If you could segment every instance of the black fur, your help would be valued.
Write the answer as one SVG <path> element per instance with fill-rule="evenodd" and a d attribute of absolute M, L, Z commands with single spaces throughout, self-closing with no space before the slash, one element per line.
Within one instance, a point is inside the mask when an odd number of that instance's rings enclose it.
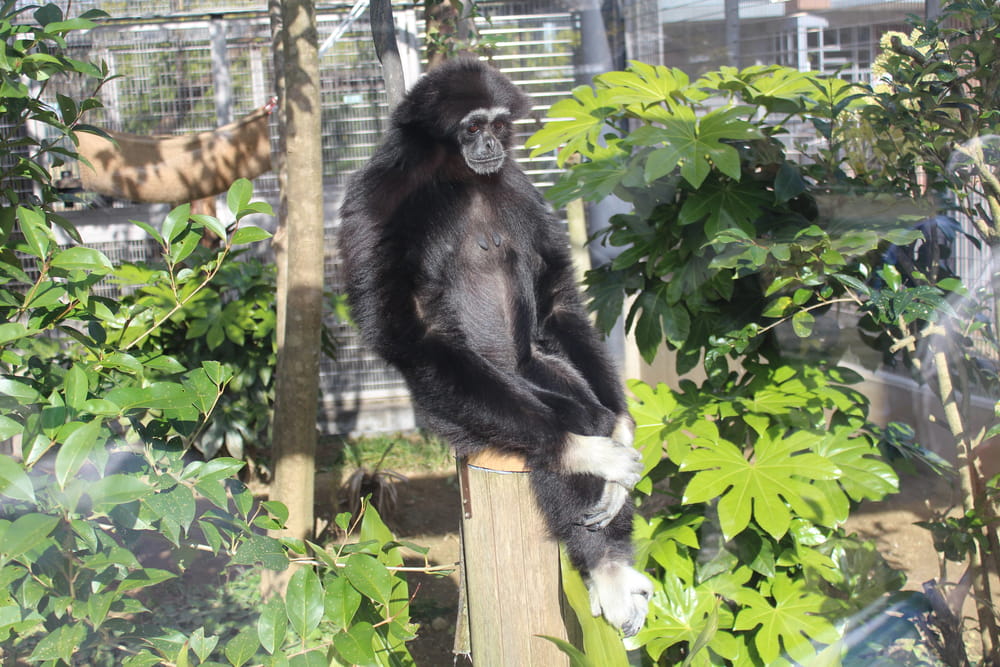
<path fill-rule="evenodd" d="M 445 63 L 421 79 L 393 114 L 391 128 L 369 163 L 351 179 L 342 209 L 340 248 L 347 291 L 354 318 L 374 349 L 404 374 L 424 423 L 452 443 L 460 456 L 487 447 L 523 455 L 531 467 L 533 487 L 552 533 L 566 543 L 574 564 L 586 573 L 604 558 L 629 559 L 632 508 L 629 502 L 605 529 L 591 530 L 581 525 L 583 516 L 599 497 L 605 481 L 595 476 L 560 472 L 558 464 L 570 433 L 610 437 L 619 416 L 627 414 L 621 384 L 585 311 L 573 274 L 566 231 L 518 165 L 510 157 L 496 174 L 475 174 L 462 160 L 456 138 L 460 120 L 475 109 L 506 107 L 515 119 L 530 110 L 527 98 L 503 75 L 476 60 L 464 59 Z"/>

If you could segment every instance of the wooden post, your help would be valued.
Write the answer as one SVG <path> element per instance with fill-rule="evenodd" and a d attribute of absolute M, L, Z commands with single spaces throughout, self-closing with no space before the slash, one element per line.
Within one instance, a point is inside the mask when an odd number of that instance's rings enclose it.
<path fill-rule="evenodd" d="M 557 646 L 539 635 L 568 640 L 567 626 L 563 619 L 564 608 L 572 615 L 565 604 L 561 588 L 559 545 L 548 533 L 537 507 L 524 460 L 488 451 L 458 463 L 463 507 L 462 538 L 465 603 L 467 607 L 473 664 L 491 667 L 557 667 L 569 664 L 569 659 Z"/>

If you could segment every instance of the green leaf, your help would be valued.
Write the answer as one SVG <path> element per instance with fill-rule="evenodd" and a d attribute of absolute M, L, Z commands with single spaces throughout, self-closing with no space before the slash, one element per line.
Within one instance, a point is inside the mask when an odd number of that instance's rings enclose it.
<path fill-rule="evenodd" d="M 838 635 L 835 627 L 825 617 L 827 600 L 824 596 L 805 590 L 805 580 L 794 580 L 786 575 L 778 575 L 773 581 L 772 587 L 773 605 L 768 600 L 752 589 L 747 589 L 741 600 L 747 606 L 738 613 L 733 629 L 745 631 L 760 627 L 754 635 L 755 646 L 766 664 L 773 664 L 784 653 L 799 663 L 808 664 L 815 654 L 814 641 L 824 645 L 836 641 Z"/>
<path fill-rule="evenodd" d="M 785 203 L 806 191 L 806 183 L 798 169 L 792 164 L 788 162 L 782 162 L 775 178 L 774 187 L 774 197 L 775 203 Z"/>
<path fill-rule="evenodd" d="M 56 456 L 55 465 L 55 475 L 60 488 L 65 489 L 66 483 L 73 478 L 91 454 L 97 445 L 102 426 L 100 420 L 96 420 L 77 425 L 63 440 L 63 444 Z"/>
<path fill-rule="evenodd" d="M 186 203 L 172 209 L 165 218 L 161 228 L 162 236 L 166 242 L 171 243 L 186 227 L 190 217 L 191 209 L 190 204 Z"/>
<path fill-rule="evenodd" d="M 283 600 L 277 596 L 272 596 L 265 604 L 257 623 L 257 632 L 261 646 L 270 654 L 273 654 L 282 647 L 286 634 L 288 622 Z"/>
<path fill-rule="evenodd" d="M 29 383 L 10 377 L 0 377 L 0 396 L 6 396 L 12 398 L 18 405 L 28 405 L 41 401 L 41 396 Z"/>
<path fill-rule="evenodd" d="M 77 649 L 86 637 L 87 629 L 85 624 L 77 622 L 61 625 L 41 639 L 27 660 L 35 662 L 62 660 L 65 664 L 72 664 L 72 658 Z"/>
<path fill-rule="evenodd" d="M 101 252 L 92 248 L 81 246 L 75 246 L 56 252 L 51 261 L 52 267 L 67 270 L 78 270 L 89 271 L 96 274 L 105 275 L 114 272 L 114 267 L 111 261 Z"/>
<path fill-rule="evenodd" d="M 27 244 L 29 253 L 38 258 L 44 259 L 53 241 L 52 233 L 43 211 L 24 207 L 18 207 L 16 215 L 20 223 L 20 228 Z"/>
<path fill-rule="evenodd" d="M 372 556 L 360 553 L 351 555 L 347 560 L 343 573 L 354 587 L 365 596 L 379 603 L 388 604 L 390 599 L 392 584 L 392 578 L 385 566 Z"/>
<path fill-rule="evenodd" d="M 715 242 L 716 237 L 721 233 L 735 228 L 751 236 L 755 234 L 752 223 L 763 214 L 769 204 L 770 194 L 754 182 L 743 183 L 732 181 L 712 182 L 707 183 L 687 198 L 678 216 L 678 221 L 682 226 L 702 221 L 710 244 Z"/>
<path fill-rule="evenodd" d="M 587 657 L 583 652 L 578 649 L 572 644 L 565 640 L 560 638 L 544 635 L 538 635 L 538 636 L 551 642 L 557 646 L 569 659 L 570 667 L 597 667 Z"/>
<path fill-rule="evenodd" d="M 203 663 L 207 660 L 218 643 L 220 637 L 214 636 L 205 637 L 205 627 L 200 627 L 193 632 L 189 639 L 189 645 L 199 660 Z"/>
<path fill-rule="evenodd" d="M 285 598 L 286 614 L 292 627 L 300 637 L 306 637 L 318 626 L 323 617 L 324 611 L 325 597 L 322 585 L 314 570 L 308 567 L 299 567 L 289 580 Z"/>
<path fill-rule="evenodd" d="M 113 474 L 98 480 L 87 487 L 89 495 L 95 507 L 106 505 L 114 506 L 123 504 L 140 499 L 153 491 L 152 487 L 146 482 L 139 478 L 124 474 Z"/>
<path fill-rule="evenodd" d="M 788 437 L 777 436 L 767 433 L 759 437 L 749 458 L 731 442 L 719 438 L 715 440 L 700 438 L 695 441 L 696 446 L 679 466 L 683 472 L 696 472 L 686 487 L 683 502 L 687 504 L 705 502 L 717 498 L 719 518 L 724 537 L 728 540 L 745 529 L 752 517 L 766 532 L 778 540 L 788 531 L 792 516 L 790 508 L 805 518 L 830 514 L 828 505 L 819 490 L 810 484 L 810 480 L 835 479 L 841 472 L 831 461 L 808 450 L 808 441 L 815 439 L 812 433 L 800 432 Z"/>
<path fill-rule="evenodd" d="M 154 568 L 144 568 L 130 573 L 119 583 L 118 592 L 124 592 L 132 590 L 138 590 L 154 586 L 164 581 L 177 577 L 174 573 L 165 570 Z"/>
<path fill-rule="evenodd" d="M 17 500 L 26 501 L 32 503 L 36 502 L 33 485 L 21 464 L 5 454 L 0 454 L 0 495 Z"/>
<path fill-rule="evenodd" d="M 78 411 L 86 399 L 89 387 L 86 373 L 80 365 L 75 364 L 70 367 L 65 376 L 63 382 L 63 386 L 66 406 Z"/>
<path fill-rule="evenodd" d="M 230 243 L 234 246 L 261 241 L 266 239 L 271 238 L 271 234 L 262 228 L 254 226 L 242 226 L 233 233 Z"/>
<path fill-rule="evenodd" d="M 34 333 L 34 330 L 30 331 L 21 322 L 8 322 L 0 325 L 0 345 L 8 343 Z"/>
<path fill-rule="evenodd" d="M 600 144 L 602 131 L 610 128 L 605 124 L 609 111 L 613 110 L 614 104 L 610 98 L 610 93 L 605 89 L 596 90 L 589 86 L 579 86 L 573 90 L 572 98 L 559 100 L 550 107 L 544 127 L 529 138 L 525 145 L 533 150 L 530 156 L 534 157 L 561 148 L 557 162 L 561 168 L 569 156 L 577 152 L 587 156 Z"/>
<path fill-rule="evenodd" d="M 227 193 L 227 206 L 230 212 L 235 216 L 250 203 L 250 199 L 253 193 L 253 188 L 251 182 L 245 178 L 238 178 L 230 187 Z M 225 234 L 220 236 L 224 238 Z"/>
<path fill-rule="evenodd" d="M 334 636 L 333 643 L 336 650 L 349 664 L 364 665 L 376 664 L 377 660 L 372 645 L 375 630 L 369 622 L 359 622 L 347 630 L 340 632 Z"/>
<path fill-rule="evenodd" d="M 811 336 L 815 322 L 814 316 L 809 311 L 801 310 L 793 314 L 792 321 L 793 329 L 796 335 L 801 338 L 807 338 Z"/>
<path fill-rule="evenodd" d="M 232 557 L 232 564 L 254 565 L 259 564 L 271 570 L 280 571 L 288 567 L 289 561 L 279 541 L 266 535 L 253 534 L 238 546 Z"/>
<path fill-rule="evenodd" d="M 186 531 L 194 520 L 196 513 L 196 502 L 191 488 L 182 484 L 179 484 L 166 491 L 146 496 L 143 501 L 153 512 L 155 516 L 170 521 Z"/>
<path fill-rule="evenodd" d="M 15 559 L 46 542 L 59 523 L 59 517 L 30 512 L 19 517 L 9 525 L 0 546 L 0 554 L 4 555 L 9 559 Z"/>
<path fill-rule="evenodd" d="M 842 472 L 837 481 L 852 500 L 859 502 L 864 499 L 879 500 L 899 490 L 898 476 L 891 466 L 882 459 L 877 447 L 873 445 L 863 436 L 857 436 L 852 428 L 840 426 L 827 433 L 815 448 L 816 453 L 832 461 Z"/>
<path fill-rule="evenodd" d="M 251 627 L 248 627 L 239 632 L 236 636 L 227 642 L 224 653 L 227 659 L 234 667 L 240 667 L 251 659 L 256 653 L 259 646 L 256 629 Z"/>
<path fill-rule="evenodd" d="M 200 214 L 193 214 L 191 217 L 193 221 L 205 227 L 221 239 L 225 240 L 227 236 L 227 231 L 225 227 L 219 219 L 213 216 Z"/>
<path fill-rule="evenodd" d="M 351 584 L 345 576 L 338 576 L 326 583 L 325 606 L 325 617 L 339 629 L 346 629 L 350 627 L 362 601 L 362 596 Z"/>

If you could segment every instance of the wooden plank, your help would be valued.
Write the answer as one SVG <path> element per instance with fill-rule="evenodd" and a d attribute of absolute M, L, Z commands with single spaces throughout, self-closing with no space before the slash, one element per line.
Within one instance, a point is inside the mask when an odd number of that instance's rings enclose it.
<path fill-rule="evenodd" d="M 545 635 L 567 640 L 563 611 L 558 543 L 548 535 L 531 489 L 528 472 L 498 471 L 462 462 L 463 492 L 463 561 L 473 664 L 494 667 L 527 667 L 535 665 L 554 667 L 569 664 L 568 657 L 551 642 L 538 636 Z M 504 467 L 517 467 L 516 462 L 504 461 Z"/>

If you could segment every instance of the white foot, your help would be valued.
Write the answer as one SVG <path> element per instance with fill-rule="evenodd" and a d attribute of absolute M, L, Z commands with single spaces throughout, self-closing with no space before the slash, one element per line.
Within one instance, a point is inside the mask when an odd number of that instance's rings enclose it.
<path fill-rule="evenodd" d="M 652 595 L 652 584 L 645 575 L 623 563 L 615 561 L 604 561 L 590 573 L 588 584 L 591 611 L 594 616 L 603 615 L 607 621 L 623 632 L 626 637 L 635 635 L 642 628 L 648 609 L 648 602 Z"/>
<path fill-rule="evenodd" d="M 570 473 L 578 473 L 591 474 L 619 484 L 628 490 L 632 489 L 639 480 L 643 469 L 640 452 L 631 447 L 616 443 L 612 438 L 597 436 L 586 436 L 570 433 L 562 459 L 562 469 Z"/>

